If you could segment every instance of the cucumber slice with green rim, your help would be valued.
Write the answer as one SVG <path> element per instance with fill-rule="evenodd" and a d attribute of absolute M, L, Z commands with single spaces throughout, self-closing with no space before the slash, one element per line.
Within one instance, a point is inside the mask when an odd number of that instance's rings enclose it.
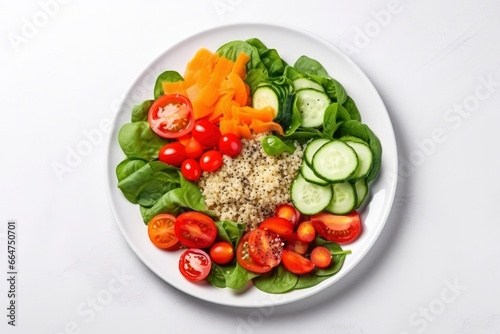
<path fill-rule="evenodd" d="M 275 118 L 279 112 L 280 100 L 278 93 L 273 89 L 271 85 L 263 85 L 258 87 L 257 87 L 252 95 L 252 107 L 256 109 L 261 109 L 268 106 L 272 107 L 275 111 Z"/>
<path fill-rule="evenodd" d="M 291 190 L 291 200 L 296 209 L 303 214 L 310 215 L 316 214 L 324 210 L 332 200 L 333 192 L 331 185 L 322 186 L 306 181 L 299 173 L 292 183 Z"/>
<path fill-rule="evenodd" d="M 373 163 L 373 154 L 370 148 L 367 144 L 358 142 L 350 141 L 346 141 L 347 144 L 354 149 L 358 158 L 359 163 L 357 168 L 354 174 L 351 178 L 352 181 L 355 181 L 364 178 L 368 175 L 371 170 Z"/>
<path fill-rule="evenodd" d="M 355 173 L 359 163 L 358 158 L 354 149 L 344 142 L 339 140 L 333 140 L 320 147 L 313 157 L 312 162 L 312 169 L 319 177 L 329 181 L 332 183 L 337 183 L 346 181 Z"/>
<path fill-rule="evenodd" d="M 331 102 L 330 98 L 323 92 L 314 89 L 309 88 L 296 91 L 296 104 L 300 112 L 302 119 L 301 127 L 309 127 L 313 128 L 321 126 L 323 123 L 325 111 L 328 106 Z"/>
<path fill-rule="evenodd" d="M 314 155 L 320 147 L 330 141 L 329 139 L 323 138 L 317 138 L 308 143 L 306 148 L 304 152 L 304 159 L 307 164 L 311 167 L 312 165 L 312 160 Z"/>
<path fill-rule="evenodd" d="M 312 183 L 323 186 L 325 186 L 329 184 L 329 182 L 325 180 L 318 177 L 304 160 L 303 159 L 302 164 L 300 169 L 300 173 L 305 180 Z"/>
<path fill-rule="evenodd" d="M 368 185 L 366 181 L 366 179 L 360 179 L 354 183 L 354 185 L 356 193 L 357 201 L 355 209 L 359 208 L 363 203 L 368 193 Z"/>
<path fill-rule="evenodd" d="M 355 209 L 357 202 L 357 198 L 355 188 L 350 182 L 345 182 L 341 183 L 337 183 L 332 185 L 333 192 L 333 196 L 332 200 L 329 204 L 325 209 L 325 211 L 335 214 L 339 215 L 343 215 L 348 213 Z"/>
<path fill-rule="evenodd" d="M 325 91 L 322 85 L 310 79 L 306 78 L 299 78 L 295 80 L 294 79 L 293 84 L 294 90 L 298 91 L 298 90 L 310 88 L 323 92 Z"/>

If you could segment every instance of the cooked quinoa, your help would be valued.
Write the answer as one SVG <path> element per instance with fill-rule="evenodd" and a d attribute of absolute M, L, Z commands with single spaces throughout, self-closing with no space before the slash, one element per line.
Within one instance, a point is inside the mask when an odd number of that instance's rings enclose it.
<path fill-rule="evenodd" d="M 208 173 L 204 172 L 198 183 L 204 196 L 208 210 L 212 211 L 222 220 L 228 220 L 246 224 L 246 229 L 252 229 L 265 219 L 272 216 L 277 206 L 281 204 L 290 202 L 290 190 L 291 184 L 298 172 L 303 157 L 303 149 L 299 144 L 293 154 L 284 153 L 275 157 L 267 155 L 262 148 L 260 142 L 267 134 L 259 134 L 252 140 L 242 139 L 242 149 L 239 155 L 233 159 L 224 155 L 222 167 L 215 172 Z"/>

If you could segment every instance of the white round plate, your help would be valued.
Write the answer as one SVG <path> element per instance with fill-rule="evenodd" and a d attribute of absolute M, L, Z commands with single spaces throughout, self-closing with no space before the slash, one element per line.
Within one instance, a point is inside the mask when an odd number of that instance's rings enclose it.
<path fill-rule="evenodd" d="M 263 24 L 240 24 L 220 27 L 199 33 L 171 47 L 153 62 L 134 83 L 126 95 L 119 111 L 115 116 L 109 142 L 106 168 L 108 195 L 113 214 L 127 242 L 143 263 L 164 280 L 178 289 L 197 298 L 218 304 L 242 307 L 250 307 L 278 305 L 296 301 L 315 294 L 335 283 L 357 265 L 370 249 L 378 237 L 386 222 L 395 196 L 397 176 L 397 151 L 393 128 L 386 109 L 376 89 L 362 71 L 343 53 L 323 39 L 309 33 L 289 28 Z M 177 269 L 179 252 L 169 253 L 156 248 L 149 240 L 146 227 L 142 220 L 138 206 L 128 202 L 117 187 L 115 168 L 125 157 L 117 141 L 117 134 L 121 126 L 130 121 L 132 106 L 153 97 L 153 88 L 157 76 L 165 70 L 175 70 L 182 74 L 188 61 L 193 57 L 197 50 L 203 47 L 215 52 L 219 46 L 233 40 L 245 40 L 253 37 L 259 38 L 267 47 L 276 49 L 284 60 L 291 64 L 302 55 L 306 55 L 319 61 L 326 69 L 330 75 L 338 80 L 357 104 L 364 122 L 371 128 L 380 139 L 383 149 L 381 172 L 377 180 L 371 184 L 371 201 L 363 209 L 361 213 L 364 230 L 358 241 L 343 247 L 352 250 L 352 254 L 348 255 L 342 269 L 336 275 L 313 287 L 278 295 L 267 294 L 253 287 L 243 292 L 217 288 L 207 284 L 198 284 L 190 282 L 183 278 Z"/>

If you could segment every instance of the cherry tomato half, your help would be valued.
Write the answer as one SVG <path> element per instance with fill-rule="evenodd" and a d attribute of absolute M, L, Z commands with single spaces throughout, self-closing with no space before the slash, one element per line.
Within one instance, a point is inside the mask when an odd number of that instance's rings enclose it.
<path fill-rule="evenodd" d="M 212 172 L 215 171 L 221 167 L 223 162 L 223 158 L 220 152 L 216 150 L 209 150 L 202 155 L 200 159 L 200 165 L 203 170 L 208 172 Z"/>
<path fill-rule="evenodd" d="M 288 250 L 283 250 L 282 255 L 282 262 L 286 269 L 295 274 L 305 274 L 311 272 L 316 266 L 309 260 L 303 256 L 297 253 L 292 252 Z"/>
<path fill-rule="evenodd" d="M 219 150 L 221 153 L 226 155 L 230 157 L 234 157 L 238 155 L 241 151 L 242 145 L 241 141 L 239 137 L 232 133 L 226 133 L 220 137 L 218 145 Z"/>
<path fill-rule="evenodd" d="M 244 234 L 240 240 L 237 247 L 236 252 L 236 257 L 239 264 L 245 269 L 252 272 L 257 273 L 262 273 L 269 272 L 273 267 L 266 265 L 261 265 L 255 262 L 252 258 L 249 253 L 249 246 L 248 242 L 250 231 L 249 233 Z"/>
<path fill-rule="evenodd" d="M 150 239 L 154 245 L 160 248 L 169 250 L 173 250 L 177 244 L 178 244 L 179 240 L 175 234 L 174 226 L 176 219 L 173 215 L 169 214 L 159 214 L 152 218 L 148 224 L 148 235 Z"/>
<path fill-rule="evenodd" d="M 280 217 L 273 217 L 266 219 L 259 225 L 259 229 L 268 230 L 273 232 L 286 239 L 290 239 L 294 236 L 293 231 L 293 227 L 292 223 L 288 220 Z"/>
<path fill-rule="evenodd" d="M 278 206 L 274 214 L 278 217 L 284 218 L 290 221 L 294 227 L 299 222 L 300 218 L 300 212 L 293 206 L 289 204 L 283 204 L 279 206 Z"/>
<path fill-rule="evenodd" d="M 269 230 L 253 229 L 255 230 L 250 231 L 248 241 L 248 251 L 251 258 L 257 263 L 261 265 L 266 265 L 271 267 L 275 267 L 281 263 L 281 254 L 283 250 L 283 243 L 280 237 L 275 233 Z"/>
<path fill-rule="evenodd" d="M 151 128 L 158 136 L 165 138 L 176 138 L 184 135 L 191 131 L 194 125 L 193 107 L 189 99 L 183 95 L 175 94 L 169 94 L 167 95 L 163 95 L 156 99 L 150 108 L 148 115 L 148 121 Z"/>
<path fill-rule="evenodd" d="M 187 249 L 181 256 L 179 260 L 179 269 L 182 275 L 187 279 L 191 281 L 200 281 L 206 278 L 210 272 L 212 264 L 212 262 L 209 256 L 205 251 L 198 249 Z"/>
<path fill-rule="evenodd" d="M 346 215 L 336 215 L 328 213 L 322 213 L 311 216 L 311 220 L 318 234 L 327 240 L 340 243 L 348 243 L 357 239 L 361 233 L 362 228 L 359 214 L 355 211 L 354 211 Z"/>
<path fill-rule="evenodd" d="M 303 242 L 309 242 L 313 241 L 316 236 L 316 233 L 315 228 L 311 221 L 303 221 L 298 225 L 296 233 L 297 235 L 298 240 L 302 241 Z"/>
<path fill-rule="evenodd" d="M 162 147 L 159 151 L 158 155 L 158 159 L 163 162 L 173 166 L 179 167 L 187 158 L 184 145 L 179 142 L 175 141 L 167 144 Z"/>
<path fill-rule="evenodd" d="M 214 262 L 221 265 L 226 264 L 232 261 L 234 257 L 234 249 L 231 243 L 225 241 L 221 241 L 212 245 L 212 246 L 209 253 L 212 260 Z"/>
<path fill-rule="evenodd" d="M 178 216 L 175 222 L 175 233 L 181 243 L 187 247 L 194 248 L 207 248 L 212 245 L 217 235 L 217 228 L 211 217 L 202 213 L 193 211 L 189 211 L 183 213 Z"/>
<path fill-rule="evenodd" d="M 189 158 L 196 159 L 200 158 L 204 151 L 202 145 L 195 140 L 193 139 L 192 139 L 187 142 L 185 146 L 186 154 Z"/>
<path fill-rule="evenodd" d="M 191 131 L 193 138 L 205 148 L 211 148 L 216 147 L 218 143 L 221 136 L 221 133 L 218 127 L 213 123 L 207 120 L 199 120 L 194 123 L 194 126 Z"/>
<path fill-rule="evenodd" d="M 189 158 L 185 160 L 184 161 L 181 166 L 181 172 L 184 177 L 188 180 L 191 181 L 195 181 L 199 179 L 202 173 L 202 170 L 198 162 L 194 159 Z"/>
<path fill-rule="evenodd" d="M 332 261 L 332 255 L 329 250 L 325 247 L 321 246 L 318 246 L 313 249 L 310 255 L 311 262 L 317 267 L 320 268 L 325 268 L 329 267 Z"/>

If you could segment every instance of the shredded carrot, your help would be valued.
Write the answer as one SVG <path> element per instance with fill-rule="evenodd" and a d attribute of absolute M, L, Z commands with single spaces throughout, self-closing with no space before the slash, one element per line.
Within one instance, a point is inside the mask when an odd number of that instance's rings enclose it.
<path fill-rule="evenodd" d="M 241 52 L 234 62 L 202 47 L 188 63 L 184 75 L 184 81 L 161 83 L 165 94 L 182 94 L 189 98 L 193 106 L 194 119 L 207 119 L 218 124 L 222 133 L 233 133 L 242 138 L 252 138 L 252 133 L 259 133 L 269 131 L 274 131 L 284 134 L 281 126 L 273 121 L 275 113 L 274 109 L 270 107 L 255 109 L 249 106 L 250 102 L 250 88 L 244 81 L 246 74 L 246 65 L 251 56 Z"/>

